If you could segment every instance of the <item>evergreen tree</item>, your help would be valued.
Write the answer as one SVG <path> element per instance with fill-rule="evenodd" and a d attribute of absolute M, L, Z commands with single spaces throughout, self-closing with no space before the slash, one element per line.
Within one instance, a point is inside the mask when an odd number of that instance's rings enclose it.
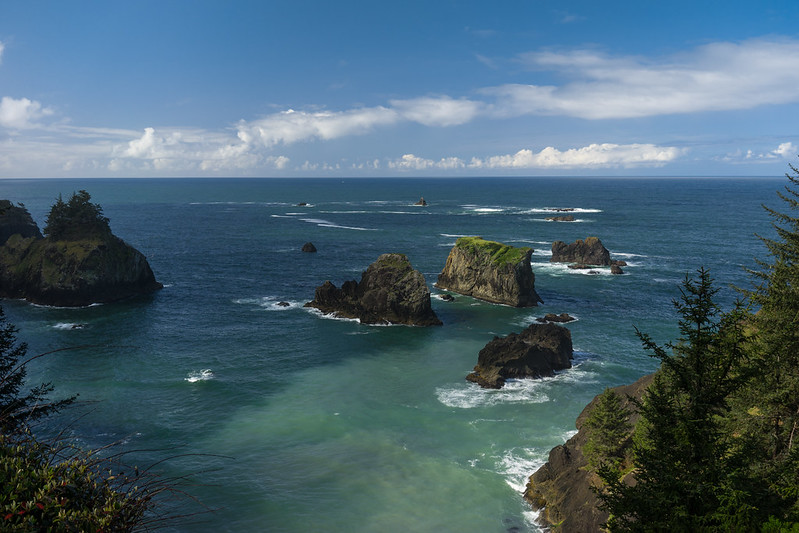
<path fill-rule="evenodd" d="M 631 427 L 629 420 L 631 413 L 622 403 L 621 398 L 611 388 L 606 388 L 604 392 L 600 395 L 596 405 L 587 418 L 584 424 L 589 431 L 586 443 L 583 448 L 583 452 L 590 467 L 596 469 L 604 465 L 620 473 L 621 467 L 625 459 L 625 453 L 629 439 Z"/>
<path fill-rule="evenodd" d="M 26 392 L 22 392 L 26 375 L 26 365 L 30 359 L 27 355 L 27 343 L 17 343 L 16 337 L 17 329 L 11 324 L 7 323 L 2 306 L 0 306 L 0 433 L 9 434 L 30 422 L 52 413 L 72 403 L 76 397 L 67 398 L 59 401 L 51 401 L 46 397 L 54 389 L 50 383 L 41 384 Z"/>
<path fill-rule="evenodd" d="M 60 194 L 50 211 L 46 220 L 46 225 L 43 232 L 47 236 L 55 240 L 76 240 L 88 238 L 106 237 L 111 234 L 108 217 L 103 216 L 101 205 L 91 202 L 90 194 L 83 189 L 72 195 L 68 201 L 64 202 Z"/>
<path fill-rule="evenodd" d="M 662 347 L 656 344 L 648 335 L 638 332 L 645 348 L 661 361 L 661 367 L 653 383 L 637 406 L 640 414 L 633 445 L 636 484 L 632 486 L 622 483 L 609 468 L 601 468 L 599 474 L 608 487 L 599 497 L 610 513 L 609 528 L 614 531 L 684 531 L 713 530 L 719 527 L 718 510 L 724 497 L 723 491 L 731 466 L 727 461 L 730 449 L 729 435 L 723 431 L 723 417 L 728 413 L 727 396 L 741 386 L 744 336 L 740 318 L 745 313 L 739 305 L 733 313 L 724 316 L 714 301 L 717 292 L 707 270 L 700 268 L 696 281 L 687 277 L 681 290 L 681 300 L 673 302 L 681 317 L 679 322 L 680 340 Z"/>

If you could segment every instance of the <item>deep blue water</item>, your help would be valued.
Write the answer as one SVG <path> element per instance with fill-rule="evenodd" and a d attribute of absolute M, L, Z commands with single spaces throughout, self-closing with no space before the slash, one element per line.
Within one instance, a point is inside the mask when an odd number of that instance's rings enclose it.
<path fill-rule="evenodd" d="M 8 300 L 2 305 L 33 353 L 82 344 L 92 347 L 61 352 L 32 363 L 30 382 L 53 381 L 58 394 L 78 394 L 85 404 L 51 421 L 51 428 L 71 421 L 73 435 L 89 447 L 124 439 L 132 462 L 146 465 L 168 454 L 203 454 L 174 459 L 159 466 L 166 476 L 198 473 L 190 492 L 216 511 L 175 528 L 181 531 L 459 531 L 464 532 L 535 531 L 534 515 L 520 497 L 527 477 L 546 460 L 549 449 L 572 435 L 575 418 L 590 399 L 607 387 L 631 382 L 656 367 L 636 338 L 633 325 L 664 343 L 677 335 L 673 304 L 684 276 L 705 265 L 722 289 L 718 299 L 728 307 L 738 294 L 728 286 L 750 287 L 751 278 L 745 271 L 767 252 L 756 235 L 773 235 L 762 204 L 782 208 L 774 192 L 784 185 L 785 178 L 644 179 L 578 178 L 484 179 L 241 180 L 237 179 L 92 180 L 0 180 L 0 197 L 24 203 L 41 227 L 56 196 L 86 188 L 110 219 L 113 232 L 144 253 L 164 289 L 152 296 L 75 310 L 40 307 Z M 433 285 L 457 236 L 474 235 L 510 244 L 532 246 L 536 288 L 545 303 L 538 308 L 514 309 L 460 297 L 450 304 L 434 298 L 434 309 L 446 325 L 437 328 L 377 327 L 326 318 L 303 307 L 319 284 L 354 279 L 383 252 L 404 252 Z M 567 312 L 579 320 L 569 325 L 576 350 L 575 367 L 551 379 L 514 381 L 500 391 L 486 391 L 464 381 L 482 347 L 495 336 L 520 330 L 547 312 Z M 597 235 L 616 258 L 628 261 L 624 276 L 588 275 L 548 263 L 553 240 L 571 241 Z M 546 222 L 552 208 L 575 208 L 575 223 Z M 317 245 L 316 255 L 299 252 L 307 240 Z M 429 206 L 412 206 L 423 195 Z"/>

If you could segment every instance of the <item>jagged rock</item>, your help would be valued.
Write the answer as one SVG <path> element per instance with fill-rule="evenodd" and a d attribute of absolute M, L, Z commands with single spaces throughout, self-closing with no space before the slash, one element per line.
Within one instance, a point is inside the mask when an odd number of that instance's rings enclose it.
<path fill-rule="evenodd" d="M 532 377 L 536 378 L 552 376 L 556 370 L 571 368 L 573 350 L 570 331 L 565 327 L 550 323 L 533 323 L 520 334 L 512 333 L 502 338 L 496 337 L 479 352 L 478 361 L 473 373 L 469 374 L 466 379 L 476 383 L 485 388 L 501 388 L 507 379 Z"/>
<path fill-rule="evenodd" d="M 550 451 L 548 462 L 531 475 L 523 496 L 535 510 L 540 510 L 538 521 L 541 526 L 548 527 L 557 524 L 557 531 L 564 533 L 589 533 L 602 531 L 601 525 L 606 522 L 609 515 L 598 507 L 599 501 L 591 487 L 600 483 L 598 476 L 587 468 L 587 463 L 582 450 L 588 438 L 584 423 L 599 400 L 599 394 L 586 406 L 576 420 L 577 433 L 562 445 L 557 446 Z M 629 397 L 640 399 L 655 375 L 649 374 L 632 384 L 612 389 L 620 396 L 623 405 L 628 407 L 634 412 L 629 421 L 633 427 L 639 417 Z M 624 482 L 632 482 L 628 478 Z"/>
<path fill-rule="evenodd" d="M 310 242 L 308 242 L 304 244 L 302 248 L 302 252 L 311 253 L 316 253 L 317 251 L 316 247 Z"/>
<path fill-rule="evenodd" d="M 455 299 L 452 295 L 446 294 L 444 294 L 440 297 L 442 301 L 451 302 L 455 300 Z"/>
<path fill-rule="evenodd" d="M 624 271 L 617 265 L 611 265 L 610 272 L 614 275 L 620 275 L 624 274 Z"/>
<path fill-rule="evenodd" d="M 75 307 L 110 302 L 157 290 L 163 287 L 157 282 L 145 256 L 111 233 L 107 218 L 99 216 L 99 206 L 93 205 L 97 210 L 98 218 L 90 223 L 82 221 L 71 224 L 69 217 L 61 217 L 57 234 L 43 238 L 40 233 L 27 237 L 17 233 L 11 236 L 0 249 L 0 298 L 23 298 L 33 303 L 63 307 Z M 88 201 L 90 195 L 81 190 L 82 198 Z M 59 198 L 59 205 L 66 206 Z"/>
<path fill-rule="evenodd" d="M 289 302 L 283 301 L 279 301 L 281 302 L 277 302 L 275 305 L 279 307 L 290 307 L 291 304 Z"/>
<path fill-rule="evenodd" d="M 597 237 L 589 237 L 584 240 L 578 240 L 571 244 L 567 244 L 562 241 L 553 241 L 551 262 L 557 262 L 576 263 L 586 265 L 592 265 L 607 266 L 611 265 L 610 253 L 603 245 Z"/>
<path fill-rule="evenodd" d="M 336 316 L 359 319 L 361 323 L 374 324 L 403 324 L 420 326 L 441 325 L 440 321 L 432 309 L 429 290 L 423 275 L 413 268 L 404 254 L 382 254 L 362 275 L 360 282 L 346 280 L 339 289 L 329 281 L 316 289 L 314 300 L 304 305 Z"/>
<path fill-rule="evenodd" d="M 572 215 L 566 215 L 562 216 L 558 216 L 548 217 L 544 220 L 550 221 L 563 222 L 574 222 L 575 220 L 574 216 Z"/>
<path fill-rule="evenodd" d="M 20 205 L 15 206 L 8 200 L 0 200 L 0 247 L 13 235 L 19 234 L 23 238 L 35 237 L 36 238 L 42 238 L 42 234 L 30 214 L 24 206 Z"/>
<path fill-rule="evenodd" d="M 419 201 L 418 201 L 413 205 L 418 206 L 427 206 L 427 202 L 425 201 L 424 197 L 421 197 Z"/>
<path fill-rule="evenodd" d="M 483 300 L 518 307 L 536 306 L 538 302 L 542 302 L 534 287 L 535 278 L 530 265 L 530 258 L 533 252 L 532 248 L 524 247 L 519 248 L 491 241 L 487 241 L 479 237 L 462 237 L 457 240 L 448 257 L 445 266 L 436 283 L 437 287 Z"/>
<path fill-rule="evenodd" d="M 623 260 L 612 260 L 611 262 L 611 266 L 617 266 L 621 267 L 623 266 L 627 266 L 627 262 Z"/>
<path fill-rule="evenodd" d="M 576 319 L 566 313 L 557 314 L 551 313 L 547 313 L 544 317 L 540 317 L 535 320 L 541 323 L 550 322 L 554 322 L 563 323 L 570 322 Z"/>

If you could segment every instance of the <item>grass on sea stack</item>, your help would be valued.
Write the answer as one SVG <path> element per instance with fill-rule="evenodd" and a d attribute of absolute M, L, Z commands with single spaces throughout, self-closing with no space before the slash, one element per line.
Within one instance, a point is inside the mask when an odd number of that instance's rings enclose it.
<path fill-rule="evenodd" d="M 532 248 L 526 247 L 516 247 L 503 244 L 498 242 L 485 240 L 481 237 L 461 237 L 456 242 L 456 247 L 460 248 L 473 254 L 487 254 L 496 265 L 501 266 L 507 264 L 517 264 L 523 259 Z"/>

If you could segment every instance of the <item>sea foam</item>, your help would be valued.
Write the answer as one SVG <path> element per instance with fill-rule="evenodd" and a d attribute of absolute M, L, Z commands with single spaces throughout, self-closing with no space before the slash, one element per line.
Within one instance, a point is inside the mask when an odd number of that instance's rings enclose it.
<path fill-rule="evenodd" d="M 199 371 L 194 371 L 190 372 L 186 378 L 183 379 L 186 381 L 192 383 L 200 381 L 206 381 L 216 379 L 211 369 L 203 369 Z"/>

